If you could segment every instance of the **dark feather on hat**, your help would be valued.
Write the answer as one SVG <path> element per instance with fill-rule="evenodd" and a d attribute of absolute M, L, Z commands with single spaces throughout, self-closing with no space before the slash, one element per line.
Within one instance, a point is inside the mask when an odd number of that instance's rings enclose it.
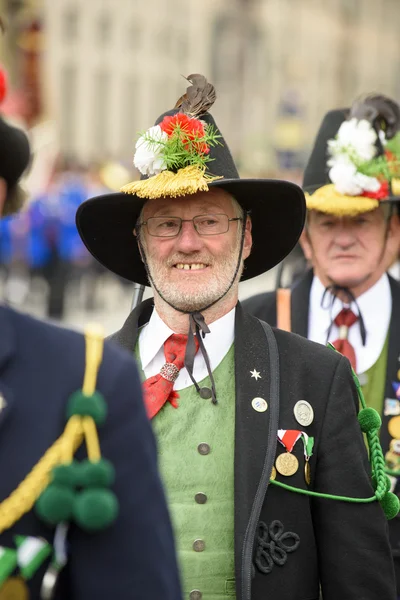
<path fill-rule="evenodd" d="M 387 139 L 391 139 L 397 132 L 400 128 L 400 107 L 393 99 L 381 94 L 370 94 L 356 100 L 353 104 L 350 111 L 350 118 L 355 118 L 359 120 L 364 119 L 370 122 L 378 134 L 380 130 L 384 131 Z"/>
<path fill-rule="evenodd" d="M 174 108 L 179 108 L 180 111 L 192 117 L 198 117 L 206 113 L 214 103 L 216 99 L 216 94 L 214 86 L 208 82 L 204 76 L 200 74 L 192 74 L 185 78 L 193 85 L 188 87 L 185 94 L 179 98 Z"/>

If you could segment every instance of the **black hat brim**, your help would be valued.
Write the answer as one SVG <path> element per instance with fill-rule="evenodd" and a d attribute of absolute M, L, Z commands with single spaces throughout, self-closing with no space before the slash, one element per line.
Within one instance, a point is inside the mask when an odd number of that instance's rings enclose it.
<path fill-rule="evenodd" d="M 298 186 L 289 182 L 274 180 L 246 179 L 222 179 L 210 183 L 209 187 L 219 187 L 230 193 L 251 216 L 253 245 L 250 256 L 246 259 L 242 282 L 262 274 L 280 263 L 292 250 L 300 237 L 304 224 L 306 211 L 304 194 Z M 123 193 L 111 193 L 90 199 L 81 204 L 77 211 L 76 220 L 78 231 L 86 247 L 96 260 L 112 272 L 128 280 L 144 285 L 149 285 L 146 273 L 133 232 L 143 206 L 149 200 Z"/>

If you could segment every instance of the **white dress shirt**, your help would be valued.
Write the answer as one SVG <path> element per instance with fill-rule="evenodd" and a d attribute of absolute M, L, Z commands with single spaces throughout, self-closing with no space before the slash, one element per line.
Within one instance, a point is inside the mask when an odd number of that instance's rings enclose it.
<path fill-rule="evenodd" d="M 165 341 L 174 333 L 162 320 L 155 309 L 154 309 L 148 324 L 141 329 L 139 337 L 139 350 L 141 363 L 146 379 L 158 374 L 165 363 L 164 346 Z M 234 342 L 235 307 L 230 312 L 219 319 L 208 325 L 211 333 L 207 333 L 203 341 L 209 357 L 212 371 L 220 364 Z M 193 376 L 198 383 L 208 376 L 206 365 L 200 349 L 195 356 L 193 372 Z M 174 390 L 180 390 L 193 385 L 187 370 L 184 366 L 176 379 L 174 386 Z"/>
<path fill-rule="evenodd" d="M 392 307 L 392 298 L 388 276 L 384 274 L 375 285 L 358 297 L 356 301 L 364 321 L 366 333 L 366 345 L 362 345 L 359 320 L 349 328 L 348 339 L 355 351 L 357 368 L 357 373 L 362 374 L 375 364 L 381 353 L 387 337 L 390 322 Z M 358 316 L 358 310 L 353 301 L 350 305 L 343 304 L 341 300 L 335 298 L 332 306 L 332 294 L 327 291 L 324 300 L 325 305 L 321 306 L 325 289 L 318 277 L 314 276 L 310 293 L 308 335 L 308 339 L 325 345 L 327 341 L 331 342 L 339 339 L 339 328 L 333 323 L 328 340 L 327 337 L 330 324 L 344 307 L 349 308 Z"/>

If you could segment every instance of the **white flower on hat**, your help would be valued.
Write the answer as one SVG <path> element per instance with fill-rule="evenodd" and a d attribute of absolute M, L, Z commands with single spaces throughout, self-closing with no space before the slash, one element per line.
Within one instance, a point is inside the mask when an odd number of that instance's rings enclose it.
<path fill-rule="evenodd" d="M 159 125 L 156 125 L 147 130 L 146 133 L 139 137 L 136 143 L 136 150 L 133 162 L 135 167 L 144 175 L 150 176 L 158 174 L 167 168 L 163 154 L 165 143 L 168 139 L 168 135 L 163 131 Z"/>
<path fill-rule="evenodd" d="M 340 127 L 336 138 L 328 141 L 328 151 L 332 158 L 328 162 L 328 166 L 333 166 L 339 156 L 347 156 L 350 161 L 358 164 L 373 159 L 376 153 L 376 149 L 375 145 L 377 138 L 377 134 L 370 123 L 365 120 L 358 120 L 354 118 L 347 121 L 344 121 Z"/>
<path fill-rule="evenodd" d="M 364 192 L 377 192 L 380 188 L 381 184 L 376 177 L 370 177 L 358 172 L 355 165 L 347 161 L 340 161 L 339 159 L 329 171 L 329 176 L 337 191 L 338 192 L 345 195 L 355 196 L 360 195 Z"/>

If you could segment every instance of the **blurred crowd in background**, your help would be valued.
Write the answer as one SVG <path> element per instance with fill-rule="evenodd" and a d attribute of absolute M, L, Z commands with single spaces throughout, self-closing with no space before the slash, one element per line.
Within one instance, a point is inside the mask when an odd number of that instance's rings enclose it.
<path fill-rule="evenodd" d="M 120 326 L 130 310 L 133 284 L 117 279 L 93 260 L 83 246 L 75 226 L 75 209 L 88 197 L 115 189 L 138 176 L 131 163 L 138 133 L 148 128 L 160 113 L 173 106 L 187 85 L 181 75 L 202 72 L 215 85 L 218 98 L 213 111 L 243 176 L 284 178 L 300 184 L 311 144 L 322 115 L 331 108 L 348 106 L 359 93 L 378 91 L 400 100 L 399 58 L 400 54 L 400 3 L 396 0 L 201 0 L 201 4 L 179 0 L 65 0 L 0 0 L 0 14 L 4 31 L 0 39 L 0 63 L 8 72 L 7 95 L 0 109 L 3 115 L 29 132 L 33 150 L 32 165 L 24 183 L 30 198 L 25 212 L 0 223 L 0 284 L 2 299 L 23 310 L 80 327 L 90 314 L 103 320 L 109 332 Z M 242 285 L 241 297 L 273 288 L 281 274 L 279 269 Z M 305 268 L 300 255 L 294 253 L 294 271 Z"/>

